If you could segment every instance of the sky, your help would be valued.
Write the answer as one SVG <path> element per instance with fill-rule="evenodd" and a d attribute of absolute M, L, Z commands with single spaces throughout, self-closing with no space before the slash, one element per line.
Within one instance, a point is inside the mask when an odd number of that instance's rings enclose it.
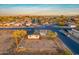
<path fill-rule="evenodd" d="M 12 16 L 19 15 L 79 15 L 79 4 L 0 4 L 0 16 L 11 16 L 14 15 Z"/>

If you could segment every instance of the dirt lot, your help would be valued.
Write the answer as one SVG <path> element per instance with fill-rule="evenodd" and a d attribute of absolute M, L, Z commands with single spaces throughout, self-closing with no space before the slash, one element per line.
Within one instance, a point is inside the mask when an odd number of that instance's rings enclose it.
<path fill-rule="evenodd" d="M 0 34 L 0 54 L 7 53 L 7 51 L 11 46 L 13 43 L 14 42 L 12 38 L 11 33 L 10 31 L 2 31 L 1 29 Z"/>
<path fill-rule="evenodd" d="M 18 51 L 19 53 L 17 54 L 63 54 L 64 48 L 63 49 L 61 45 L 60 49 L 59 47 L 54 40 L 48 39 L 35 40 L 31 40 L 25 39 L 26 40 L 22 40 L 19 45 L 18 48 L 19 48 Z M 57 38 L 56 37 L 56 39 L 57 39 Z"/>
<path fill-rule="evenodd" d="M 45 54 L 49 54 L 47 55 L 52 54 L 57 54 L 55 55 L 59 54 L 63 54 L 64 48 L 63 50 L 62 45 L 64 44 L 59 45 L 62 47 L 60 48 L 59 47 L 56 43 L 55 40 L 53 40 L 46 38 L 48 39 L 44 38 L 46 39 L 42 38 L 41 40 L 37 39 L 39 40 L 29 40 L 25 38 L 26 39 L 22 40 L 18 46 L 19 50 L 18 51 L 20 52 L 16 53 L 18 52 L 14 53 L 9 49 L 13 46 L 11 45 L 14 45 L 14 39 L 12 37 L 12 32 L 14 31 L 8 31 L 10 30 L 6 31 L 1 30 L 0 33 L 0 54 L 43 54 L 41 55 Z M 14 49 L 13 47 L 12 49 Z M 56 37 L 56 39 L 57 39 L 57 38 Z M 58 41 L 57 40 L 57 42 L 58 42 Z M 24 50 L 23 51 L 23 49 L 24 49 Z"/>

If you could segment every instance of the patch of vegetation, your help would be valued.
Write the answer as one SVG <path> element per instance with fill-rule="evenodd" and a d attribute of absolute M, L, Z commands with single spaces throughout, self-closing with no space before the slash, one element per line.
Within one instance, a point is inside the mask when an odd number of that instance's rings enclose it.
<path fill-rule="evenodd" d="M 64 50 L 64 55 L 72 55 L 72 53 L 71 52 L 66 50 L 65 52 Z"/>

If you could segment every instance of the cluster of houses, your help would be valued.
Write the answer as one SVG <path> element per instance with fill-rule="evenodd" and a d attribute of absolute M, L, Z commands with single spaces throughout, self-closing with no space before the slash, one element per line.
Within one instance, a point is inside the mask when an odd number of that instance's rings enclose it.
<path fill-rule="evenodd" d="M 6 27 L 17 26 L 21 26 L 21 24 L 19 23 L 12 22 L 10 23 L 0 23 L 1 28 L 2 27 Z"/>
<path fill-rule="evenodd" d="M 27 38 L 30 39 L 40 39 L 42 37 L 46 37 L 46 36 L 48 32 L 48 30 L 39 30 L 38 33 L 40 34 L 36 34 L 28 35 Z"/>
<path fill-rule="evenodd" d="M 27 26 L 27 27 L 30 26 L 36 26 L 40 24 L 38 23 L 41 23 L 41 20 L 47 20 L 51 18 L 53 17 L 51 17 L 47 16 L 49 17 L 45 16 L 38 16 L 40 17 L 36 16 L 32 16 L 22 17 L 18 16 L 20 17 L 15 17 L 16 21 L 10 22 L 2 22 L 0 23 L 0 27 L 12 27 L 10 26 L 14 27 L 12 26 L 16 27 Z M 42 24 L 49 24 L 48 21 L 47 22 L 43 22 Z M 10 16 L 10 18 L 11 18 L 11 17 Z M 12 17 L 12 19 L 13 19 L 13 18 Z M 8 20 L 8 19 L 7 18 L 7 20 Z"/>
<path fill-rule="evenodd" d="M 7 22 L 1 23 L 0 22 L 0 27 L 20 27 L 24 26 L 28 27 L 37 25 L 37 23 L 33 23 L 30 21 L 24 21 L 20 22 L 13 22 L 5 23 Z"/>

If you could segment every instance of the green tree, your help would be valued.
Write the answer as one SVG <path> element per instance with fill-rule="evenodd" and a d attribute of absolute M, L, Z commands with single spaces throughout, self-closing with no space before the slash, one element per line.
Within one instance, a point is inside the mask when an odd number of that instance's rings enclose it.
<path fill-rule="evenodd" d="M 57 33 L 56 32 L 48 31 L 48 37 L 52 38 L 56 38 L 57 37 Z"/>
<path fill-rule="evenodd" d="M 15 39 L 17 47 L 18 45 L 21 40 L 21 39 L 25 38 L 26 35 L 27 37 L 27 31 L 21 30 L 17 30 L 13 32 L 13 38 Z"/>

